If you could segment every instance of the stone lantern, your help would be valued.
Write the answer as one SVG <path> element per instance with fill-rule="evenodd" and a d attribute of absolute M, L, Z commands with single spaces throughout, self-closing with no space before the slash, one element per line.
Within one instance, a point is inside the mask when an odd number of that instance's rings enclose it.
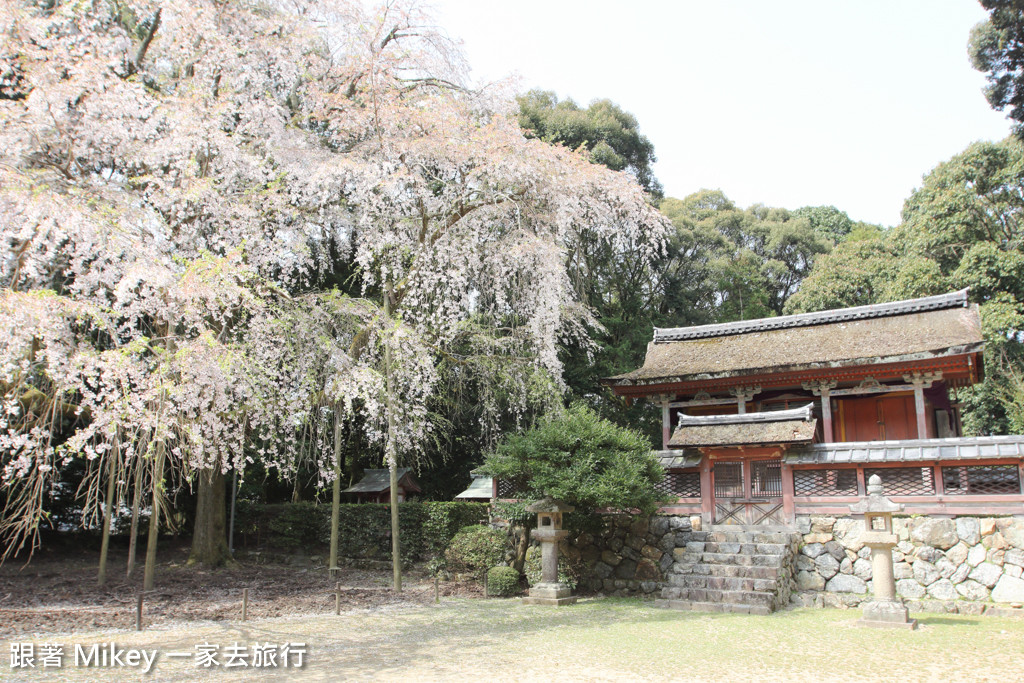
<path fill-rule="evenodd" d="M 559 542 L 567 536 L 568 532 L 562 528 L 562 514 L 574 511 L 573 507 L 547 496 L 527 507 L 527 511 L 538 515 L 537 527 L 531 535 L 541 543 L 542 581 L 530 588 L 528 597 L 523 598 L 525 604 L 562 605 L 576 603 L 576 596 L 572 596 L 570 587 L 558 580 L 558 572 Z"/>
<path fill-rule="evenodd" d="M 862 539 L 865 545 L 871 549 L 874 600 L 864 603 L 861 624 L 866 626 L 885 627 L 916 628 L 917 621 L 908 618 L 908 610 L 896 595 L 892 553 L 892 549 L 897 543 L 897 538 L 893 531 L 892 513 L 901 511 L 904 507 L 882 495 L 883 489 L 880 478 L 877 474 L 870 477 L 867 488 L 867 496 L 860 502 L 850 507 L 852 514 L 864 514 L 865 530 Z"/>

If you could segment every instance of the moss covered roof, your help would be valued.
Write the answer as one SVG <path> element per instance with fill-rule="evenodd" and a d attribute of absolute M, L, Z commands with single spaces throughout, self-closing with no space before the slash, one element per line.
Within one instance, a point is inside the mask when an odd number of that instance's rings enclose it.
<path fill-rule="evenodd" d="M 656 341 L 649 344 L 644 364 L 640 369 L 605 380 L 612 387 L 723 378 L 780 372 L 917 360 L 981 351 L 983 344 L 979 314 L 976 306 L 960 305 L 943 309 L 902 312 L 898 309 L 881 316 L 761 330 L 736 332 L 727 329 L 718 336 L 704 336 L 692 339 Z"/>

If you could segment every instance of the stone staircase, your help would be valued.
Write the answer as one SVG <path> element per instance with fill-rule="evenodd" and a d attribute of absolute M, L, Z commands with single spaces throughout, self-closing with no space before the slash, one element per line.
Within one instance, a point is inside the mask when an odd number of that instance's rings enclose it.
<path fill-rule="evenodd" d="M 784 527 L 722 525 L 710 527 L 702 531 L 677 533 L 672 565 L 667 572 L 667 581 L 655 606 L 674 609 L 767 615 L 789 603 L 794 571 L 794 561 L 801 537 L 797 531 Z"/>

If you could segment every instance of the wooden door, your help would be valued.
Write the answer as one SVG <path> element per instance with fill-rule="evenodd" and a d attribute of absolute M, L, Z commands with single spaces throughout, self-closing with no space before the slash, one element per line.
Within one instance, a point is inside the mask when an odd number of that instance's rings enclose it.
<path fill-rule="evenodd" d="M 843 400 L 843 417 L 845 441 L 856 441 L 900 440 L 917 438 L 916 412 L 913 395 L 873 397 Z"/>
<path fill-rule="evenodd" d="M 881 439 L 886 440 L 904 440 L 917 438 L 916 410 L 913 396 L 892 396 L 878 399 L 879 420 L 882 428 Z"/>
<path fill-rule="evenodd" d="M 881 439 L 881 427 L 878 402 L 876 397 L 855 399 L 847 399 L 843 401 L 844 439 L 848 441 L 876 441 Z"/>

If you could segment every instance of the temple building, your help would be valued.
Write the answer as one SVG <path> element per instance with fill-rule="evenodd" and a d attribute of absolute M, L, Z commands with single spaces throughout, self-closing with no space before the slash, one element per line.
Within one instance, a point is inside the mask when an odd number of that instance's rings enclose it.
<path fill-rule="evenodd" d="M 663 510 L 669 514 L 699 516 L 704 524 L 792 525 L 797 518 L 813 515 L 848 515 L 850 505 L 864 496 L 868 477 L 880 474 L 886 495 L 905 506 L 906 514 L 949 515 L 1020 514 L 1024 507 L 1024 437 L 963 437 L 958 392 L 983 378 L 983 340 L 978 310 L 963 291 L 890 303 L 721 324 L 655 330 L 642 368 L 604 381 L 616 395 L 659 403 L 664 420 L 660 459 L 666 471 L 665 488 L 678 499 Z"/>

